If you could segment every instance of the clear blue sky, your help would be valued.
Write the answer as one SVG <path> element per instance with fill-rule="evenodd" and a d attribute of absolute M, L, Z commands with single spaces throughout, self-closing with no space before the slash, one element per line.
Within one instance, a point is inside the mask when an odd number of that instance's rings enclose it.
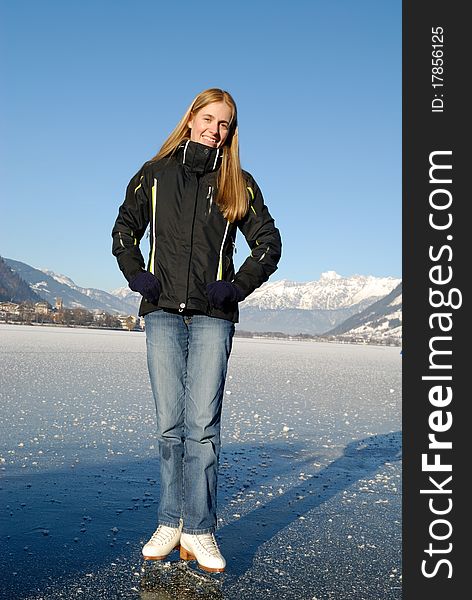
<path fill-rule="evenodd" d="M 209 2 L 132 0 L 2 0 L 0 17 L 1 89 L 1 174 L 0 255 L 70 276 L 78 285 L 109 290 L 126 284 L 111 251 L 111 231 L 129 179 L 159 148 L 197 93 L 208 87 L 228 88 L 238 104 L 242 166 L 255 176 L 283 238 L 283 258 L 271 280 L 288 279 L 302 281 L 317 280 L 323 271 L 334 270 L 343 275 L 401 276 L 401 0 L 320 0 Z M 243 237 L 238 235 L 236 266 L 249 254 Z"/>

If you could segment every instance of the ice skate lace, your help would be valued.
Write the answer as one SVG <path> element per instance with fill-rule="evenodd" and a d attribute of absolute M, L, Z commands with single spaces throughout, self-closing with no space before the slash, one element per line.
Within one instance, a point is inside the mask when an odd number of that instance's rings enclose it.
<path fill-rule="evenodd" d="M 151 542 L 167 543 L 171 541 L 175 535 L 176 530 L 162 525 L 159 525 L 158 527 L 151 537 Z"/>
<path fill-rule="evenodd" d="M 207 534 L 202 534 L 198 535 L 198 541 L 205 551 L 210 554 L 214 556 L 219 556 L 220 552 L 215 539 L 214 534 L 209 533 Z"/>

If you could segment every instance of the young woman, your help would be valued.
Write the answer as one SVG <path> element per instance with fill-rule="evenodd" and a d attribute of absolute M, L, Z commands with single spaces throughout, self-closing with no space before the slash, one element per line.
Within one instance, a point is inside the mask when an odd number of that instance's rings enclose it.
<path fill-rule="evenodd" d="M 225 380 L 235 326 L 238 321 L 238 304 L 269 278 L 276 269 L 281 255 L 281 238 L 253 176 L 241 169 L 239 158 L 237 112 L 235 102 L 229 93 L 220 89 L 207 89 L 197 96 L 155 157 L 148 161 L 130 181 L 113 230 L 113 252 L 130 288 L 143 296 L 138 314 L 145 319 L 148 370 L 156 406 L 160 465 L 160 498 L 157 529 L 143 549 L 143 558 L 160 560 L 179 547 L 181 559 L 196 559 L 200 567 L 208 571 L 223 571 L 226 564 L 213 535 L 217 524 L 217 474 L 220 445 L 220 420 Z M 243 234 L 252 252 L 235 274 L 232 257 L 238 228 Z M 146 266 L 138 244 L 150 225 L 150 254 Z"/>

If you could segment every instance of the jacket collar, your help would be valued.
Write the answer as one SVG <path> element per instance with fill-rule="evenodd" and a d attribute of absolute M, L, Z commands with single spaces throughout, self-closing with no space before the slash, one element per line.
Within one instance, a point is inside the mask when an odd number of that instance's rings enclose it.
<path fill-rule="evenodd" d="M 205 173 L 214 171 L 220 167 L 223 153 L 222 148 L 214 148 L 189 140 L 185 140 L 178 148 L 176 155 L 178 161 L 186 166 L 190 171 L 198 173 Z"/>

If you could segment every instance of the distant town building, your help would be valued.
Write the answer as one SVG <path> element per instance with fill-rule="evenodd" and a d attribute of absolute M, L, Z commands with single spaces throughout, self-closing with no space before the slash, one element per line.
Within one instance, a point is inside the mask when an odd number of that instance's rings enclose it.
<path fill-rule="evenodd" d="M 7 319 L 10 316 L 18 316 L 20 313 L 19 309 L 20 305 L 16 303 L 10 302 L 0 302 L 0 318 L 3 320 Z"/>
<path fill-rule="evenodd" d="M 63 308 L 63 302 L 62 298 L 58 297 L 56 297 L 55 302 L 55 309 L 58 310 L 62 310 Z"/>
<path fill-rule="evenodd" d="M 38 314 L 48 314 L 50 310 L 48 302 L 44 301 L 40 301 L 35 303 L 35 313 Z"/>
<path fill-rule="evenodd" d="M 122 328 L 131 331 L 139 331 L 143 330 L 141 323 L 141 319 L 135 316 L 129 315 L 127 316 L 121 315 L 117 317 L 121 323 Z"/>

